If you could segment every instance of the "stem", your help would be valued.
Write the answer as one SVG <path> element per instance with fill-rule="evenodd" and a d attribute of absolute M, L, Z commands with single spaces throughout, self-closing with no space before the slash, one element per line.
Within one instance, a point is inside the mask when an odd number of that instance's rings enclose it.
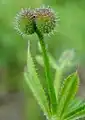
<path fill-rule="evenodd" d="M 54 88 L 53 83 L 53 79 L 51 77 L 50 67 L 49 63 L 49 59 L 47 53 L 45 44 L 43 35 L 38 29 L 36 25 L 36 22 L 34 21 L 33 20 L 34 26 L 35 31 L 39 38 L 39 41 L 41 46 L 43 57 L 45 69 L 45 75 L 47 84 L 47 88 L 50 101 L 50 109 L 53 115 L 54 114 L 56 113 L 56 97 Z"/>

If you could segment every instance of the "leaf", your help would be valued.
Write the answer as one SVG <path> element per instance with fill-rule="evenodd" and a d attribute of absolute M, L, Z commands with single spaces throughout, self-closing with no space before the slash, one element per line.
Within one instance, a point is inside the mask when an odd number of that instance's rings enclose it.
<path fill-rule="evenodd" d="M 69 76 L 68 77 L 66 80 L 64 80 L 61 86 L 60 93 L 59 92 L 59 97 L 58 102 L 59 100 L 57 111 L 58 109 L 57 113 L 60 118 L 62 118 L 68 108 L 68 106 L 73 98 L 74 98 L 76 93 L 78 89 L 79 83 L 79 79 L 77 73 L 74 73 Z"/>
<path fill-rule="evenodd" d="M 54 86 L 56 97 L 57 100 L 58 98 L 58 92 L 60 83 L 61 79 L 60 81 L 62 74 L 61 76 L 62 72 L 57 65 L 57 64 L 54 58 L 52 58 L 54 57 L 49 54 L 48 55 L 49 57 L 49 61 L 52 68 L 55 69 L 55 75 Z M 36 57 L 37 62 L 42 66 L 44 66 L 44 64 L 42 56 L 38 55 Z"/>
<path fill-rule="evenodd" d="M 27 72 L 24 73 L 25 77 L 25 81 L 26 81 L 30 88 L 33 93 L 33 94 L 38 102 L 45 115 L 47 115 L 48 118 L 50 115 L 49 107 L 47 99 L 45 93 L 41 84 L 37 75 L 34 65 L 31 55 L 29 48 L 28 49 L 28 54 L 27 58 L 28 56 L 27 61 Z"/>
<path fill-rule="evenodd" d="M 53 69 L 54 69 L 58 68 L 57 64 L 54 58 L 53 59 L 53 55 L 52 57 L 49 53 L 48 55 L 50 64 Z M 36 57 L 36 61 L 42 66 L 44 67 L 44 64 L 43 59 L 41 55 L 37 55 Z"/>
<path fill-rule="evenodd" d="M 66 120 L 72 119 L 75 120 L 80 118 L 84 118 L 85 116 L 85 102 L 81 104 L 74 109 L 70 112 L 64 117 Z"/>
<path fill-rule="evenodd" d="M 65 113 L 67 114 L 64 114 L 64 119 L 66 119 L 67 120 L 67 119 L 70 120 L 67 118 L 66 117 L 66 115 L 70 113 L 81 105 L 85 102 L 85 100 L 84 99 L 80 99 L 79 97 L 74 99 L 73 99 L 69 105 L 68 108 Z M 70 119 L 72 120 L 73 120 L 75 119 Z"/>
<path fill-rule="evenodd" d="M 72 100 L 68 108 L 67 112 L 71 112 L 73 110 L 78 107 L 85 102 L 85 100 L 84 99 L 76 98 Z"/>
<path fill-rule="evenodd" d="M 39 62 L 37 63 L 44 67 L 44 64 L 43 59 L 41 55 L 37 55 L 36 57 L 36 61 Z"/>
<path fill-rule="evenodd" d="M 59 69 L 56 69 L 55 73 L 54 86 L 56 94 L 56 97 L 58 101 L 58 97 L 59 89 L 61 84 L 62 76 L 63 72 L 61 68 L 57 68 Z"/>
<path fill-rule="evenodd" d="M 56 99 L 58 99 L 58 93 L 59 89 L 62 76 L 62 71 L 59 67 L 58 65 L 57 67 L 57 64 L 55 60 L 51 54 L 48 54 L 49 58 L 49 61 L 52 68 L 55 69 L 55 73 L 54 86 L 56 95 Z M 42 66 L 44 66 L 44 64 L 43 59 L 41 55 L 37 55 L 36 57 L 36 61 Z"/>

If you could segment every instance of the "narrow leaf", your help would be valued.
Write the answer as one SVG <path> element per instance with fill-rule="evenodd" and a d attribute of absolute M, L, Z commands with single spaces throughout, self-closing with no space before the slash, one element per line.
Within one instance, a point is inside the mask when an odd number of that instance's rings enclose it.
<path fill-rule="evenodd" d="M 58 100 L 58 96 L 59 90 L 61 84 L 62 76 L 62 69 L 58 68 L 56 68 L 55 74 L 54 85 L 56 96 L 57 101 Z"/>
<path fill-rule="evenodd" d="M 59 89 L 62 76 L 62 71 L 57 64 L 56 61 L 50 53 L 48 54 L 49 58 L 49 61 L 52 68 L 55 69 L 55 73 L 54 86 L 56 95 L 56 99 L 58 99 L 58 93 Z M 44 64 L 43 59 L 41 55 L 37 55 L 36 57 L 36 61 L 42 66 L 44 66 Z"/>
<path fill-rule="evenodd" d="M 31 55 L 29 48 L 28 50 L 28 54 L 27 58 L 28 56 L 27 61 L 27 72 L 24 73 L 25 77 L 25 80 L 29 86 L 33 93 L 33 94 L 38 102 L 40 106 L 44 113 L 45 114 L 46 114 L 48 118 L 50 115 L 48 102 L 44 91 L 42 86 L 37 75 L 34 65 Z"/>
<path fill-rule="evenodd" d="M 39 64 L 43 67 L 44 67 L 44 63 L 43 59 L 41 55 L 37 55 L 36 58 L 36 60 L 38 63 Z"/>
<path fill-rule="evenodd" d="M 50 64 L 53 69 L 56 69 L 58 67 L 56 62 L 54 58 L 53 59 L 53 55 L 52 57 L 49 53 L 48 55 Z M 44 67 L 44 63 L 43 59 L 41 55 L 37 55 L 36 57 L 36 61 L 42 66 Z"/>
<path fill-rule="evenodd" d="M 74 99 L 73 99 L 69 105 L 67 112 L 71 112 L 72 111 L 84 103 L 85 101 L 84 99 L 76 98 Z"/>
<path fill-rule="evenodd" d="M 70 104 L 71 100 L 74 98 L 76 93 L 78 89 L 79 83 L 79 79 L 77 73 L 73 73 L 72 75 L 68 76 L 69 77 L 65 80 L 64 80 L 62 85 L 61 86 L 60 92 L 59 95 L 58 111 L 57 114 L 58 114 L 61 119 L 67 109 L 69 104 Z"/>
<path fill-rule="evenodd" d="M 54 86 L 56 95 L 56 99 L 58 99 L 58 92 L 60 87 L 60 83 L 62 78 L 62 71 L 59 67 L 58 65 L 57 67 L 57 64 L 55 60 L 51 54 L 48 54 L 49 58 L 49 61 L 52 68 L 55 69 L 55 73 Z M 42 66 L 44 66 L 44 64 L 43 59 L 41 55 L 37 55 L 36 57 L 36 61 Z"/>
<path fill-rule="evenodd" d="M 85 102 L 81 104 L 72 111 L 67 114 L 64 118 L 68 120 L 71 119 L 75 120 L 80 118 L 84 118 L 85 116 Z"/>

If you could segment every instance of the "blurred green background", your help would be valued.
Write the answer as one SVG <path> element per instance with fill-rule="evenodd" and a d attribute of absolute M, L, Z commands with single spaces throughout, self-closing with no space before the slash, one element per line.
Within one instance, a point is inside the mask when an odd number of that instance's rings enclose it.
<path fill-rule="evenodd" d="M 85 55 L 85 0 L 34 0 L 36 1 L 30 0 L 22 0 L 24 1 L 18 0 L 0 0 L 0 93 L 1 103 L 0 116 L 1 116 L 0 120 L 5 120 L 4 116 L 6 116 L 6 111 L 5 112 L 7 106 L 6 104 L 4 109 L 2 106 L 3 102 L 2 101 L 5 101 L 2 99 L 3 95 L 4 97 L 6 103 L 6 100 L 11 101 L 11 98 L 17 102 L 17 98 L 19 97 L 18 103 L 19 101 L 20 103 L 21 99 L 18 94 L 16 97 L 17 92 L 18 93 L 23 94 L 24 98 L 25 108 L 23 103 L 20 104 L 20 108 L 22 105 L 22 113 L 20 114 L 24 120 L 41 120 L 39 119 L 45 120 L 45 118 L 42 112 L 36 102 L 31 92 L 24 82 L 23 74 L 25 63 L 26 65 L 26 59 L 27 41 L 22 39 L 22 37 L 18 35 L 14 29 L 13 28 L 13 21 L 16 14 L 22 8 L 26 8 L 33 7 L 31 8 L 40 7 L 42 4 L 51 6 L 55 11 L 59 13 L 60 19 L 60 20 L 57 32 L 53 35 L 50 36 L 52 37 L 46 36 L 45 38 L 48 45 L 49 50 L 55 58 L 57 62 L 57 60 L 60 56 L 61 53 L 65 50 L 73 48 L 76 52 L 76 59 L 78 59 L 80 63 L 80 68 L 81 78 L 84 78 Z M 32 52 L 34 56 L 37 54 L 37 41 L 38 39 L 36 35 L 32 35 L 34 36 L 29 36 L 30 41 L 31 39 Z M 19 120 L 18 118 L 16 119 L 15 116 L 17 116 L 16 114 L 13 118 L 13 115 L 12 118 L 8 117 L 9 118 L 6 117 L 6 120 Z M 7 108 L 8 111 L 9 117 L 11 113 L 11 109 L 14 109 L 14 107 L 12 108 Z M 15 95 L 14 99 L 13 96 L 8 98 L 6 98 L 10 95 L 8 94 Z M 40 73 L 43 77 L 43 73 L 42 69 Z M 81 93 L 82 95 L 84 90 L 84 88 Z M 13 113 L 14 115 L 14 111 L 12 111 Z M 83 84 L 84 86 L 84 81 Z"/>

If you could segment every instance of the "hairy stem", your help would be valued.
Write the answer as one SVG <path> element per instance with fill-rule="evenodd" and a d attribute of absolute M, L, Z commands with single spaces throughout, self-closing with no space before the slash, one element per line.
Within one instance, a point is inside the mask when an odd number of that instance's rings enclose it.
<path fill-rule="evenodd" d="M 53 115 L 54 113 L 55 115 L 56 109 L 56 97 L 54 88 L 53 83 L 53 79 L 52 79 L 50 70 L 49 59 L 47 53 L 45 44 L 44 40 L 44 36 L 43 35 L 38 29 L 36 25 L 36 23 L 34 20 L 34 27 L 35 31 L 39 38 L 39 41 L 41 46 L 43 57 L 45 69 L 45 75 L 47 84 L 47 88 L 50 102 L 50 109 Z"/>

